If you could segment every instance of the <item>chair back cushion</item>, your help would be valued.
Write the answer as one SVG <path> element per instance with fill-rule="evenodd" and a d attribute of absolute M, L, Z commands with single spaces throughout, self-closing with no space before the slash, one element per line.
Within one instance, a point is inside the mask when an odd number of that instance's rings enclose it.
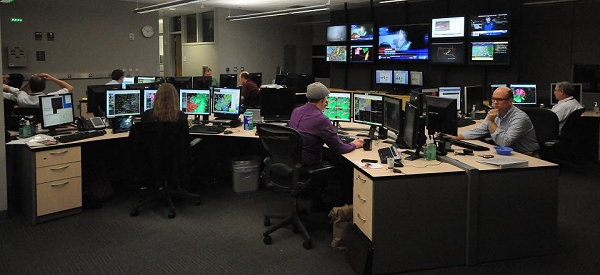
<path fill-rule="evenodd" d="M 581 136 L 583 128 L 583 119 L 582 115 L 586 110 L 582 108 L 574 111 L 568 116 L 562 128 L 561 127 L 560 138 L 561 142 L 565 142 L 569 143 Z"/>
<path fill-rule="evenodd" d="M 183 123 L 175 122 L 141 122 L 133 125 L 130 129 L 129 137 L 132 150 L 132 163 L 135 173 L 136 179 L 143 180 L 170 181 L 172 186 L 189 184 L 190 161 L 189 130 Z"/>
<path fill-rule="evenodd" d="M 269 155 L 268 163 L 266 163 L 268 183 L 280 188 L 287 189 L 294 189 L 297 182 L 298 182 L 301 165 L 302 151 L 302 137 L 297 131 L 289 127 L 271 124 L 257 124 L 257 132 L 262 143 Z"/>
<path fill-rule="evenodd" d="M 558 139 L 559 135 L 559 123 L 558 118 L 555 113 L 548 109 L 533 107 L 522 107 L 521 110 L 525 112 L 529 117 L 534 127 L 536 135 L 536 138 L 541 148 L 543 148 L 546 141 Z"/>

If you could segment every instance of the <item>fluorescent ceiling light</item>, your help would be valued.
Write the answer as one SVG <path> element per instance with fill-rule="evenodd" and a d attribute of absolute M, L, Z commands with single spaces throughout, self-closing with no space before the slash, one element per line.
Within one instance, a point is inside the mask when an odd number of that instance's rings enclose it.
<path fill-rule="evenodd" d="M 577 2 L 577 0 L 552 0 L 548 1 L 526 2 L 521 5 L 542 5 L 557 4 L 573 2 Z"/>
<path fill-rule="evenodd" d="M 157 11 L 162 9 L 173 8 L 190 4 L 195 3 L 204 2 L 208 0 L 173 0 L 175 1 L 171 1 L 167 2 L 139 8 L 134 9 L 133 12 L 140 14 L 152 12 Z"/>
<path fill-rule="evenodd" d="M 383 4 L 387 3 L 402 2 L 407 2 L 407 0 L 385 0 L 381 1 L 378 3 Z"/>
<path fill-rule="evenodd" d="M 232 21 L 252 19 L 280 16 L 294 14 L 307 13 L 321 11 L 325 11 L 330 9 L 330 4 L 329 0 L 326 4 L 296 8 L 293 8 L 281 10 L 256 13 L 254 13 L 241 15 L 237 15 L 233 16 L 229 15 L 226 19 Z"/>

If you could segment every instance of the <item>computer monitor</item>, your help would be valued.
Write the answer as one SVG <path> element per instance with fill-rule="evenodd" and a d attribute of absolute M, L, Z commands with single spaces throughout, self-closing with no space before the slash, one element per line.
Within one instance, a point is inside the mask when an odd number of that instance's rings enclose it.
<path fill-rule="evenodd" d="M 180 105 L 180 110 L 187 115 L 203 115 L 207 116 L 210 115 L 210 107 L 211 93 L 209 89 L 182 89 L 179 91 Z"/>
<path fill-rule="evenodd" d="M 435 134 L 436 132 L 448 134 L 456 136 L 458 132 L 456 110 L 455 108 L 456 104 L 456 98 L 447 98 L 431 96 L 427 96 L 427 109 L 428 111 L 427 128 L 429 135 Z"/>
<path fill-rule="evenodd" d="M 491 95 L 497 88 L 502 87 L 508 87 L 509 85 L 505 83 L 490 83 L 489 85 L 490 89 L 489 93 L 487 93 Z"/>
<path fill-rule="evenodd" d="M 229 119 L 234 120 L 238 120 L 241 110 L 241 88 L 231 88 L 213 87 L 213 95 L 212 112 L 216 118 Z"/>
<path fill-rule="evenodd" d="M 153 76 L 136 76 L 135 79 L 135 83 L 151 83 L 156 82 L 158 81 L 157 77 Z"/>
<path fill-rule="evenodd" d="M 350 27 L 350 40 L 353 41 L 372 41 L 373 39 L 373 23 L 364 23 L 360 24 L 351 24 Z"/>
<path fill-rule="evenodd" d="M 420 108 L 410 102 L 406 102 L 404 110 L 404 117 L 401 134 L 397 136 L 396 144 L 399 148 L 406 149 L 411 149 L 416 151 L 404 159 L 408 160 L 414 160 L 420 157 L 420 150 L 426 139 L 424 131 L 425 127 L 425 121 L 423 117 L 420 113 Z"/>
<path fill-rule="evenodd" d="M 373 45 L 364 45 L 360 44 L 362 45 L 351 45 L 350 48 L 350 62 L 355 63 L 369 63 L 373 62 L 374 51 L 373 50 Z"/>
<path fill-rule="evenodd" d="M 167 78 L 167 82 L 173 85 L 177 90 L 184 89 L 192 89 L 193 85 L 192 76 L 175 76 Z"/>
<path fill-rule="evenodd" d="M 143 90 L 143 106 L 142 110 L 145 111 L 150 109 L 153 108 L 153 104 L 155 99 L 157 90 L 153 89 L 146 89 L 148 90 Z"/>
<path fill-rule="evenodd" d="M 109 118 L 121 117 L 125 116 L 140 115 L 141 97 L 141 90 L 107 90 L 106 95 L 106 117 Z"/>
<path fill-rule="evenodd" d="M 322 112 L 338 127 L 340 121 L 347 122 L 351 122 L 352 103 L 351 92 L 331 92 L 328 97 L 328 103 L 327 107 Z"/>
<path fill-rule="evenodd" d="M 250 73 L 249 75 L 251 80 L 256 83 L 259 88 L 262 84 L 262 73 L 258 72 L 260 73 Z"/>
<path fill-rule="evenodd" d="M 212 85 L 212 77 L 210 76 L 195 76 L 193 77 L 193 81 L 192 88 L 195 89 L 209 89 Z"/>
<path fill-rule="evenodd" d="M 289 121 L 292 113 L 295 107 L 296 101 L 295 92 L 286 88 L 275 89 L 277 88 L 260 88 L 260 113 L 264 120 L 265 121 Z"/>
<path fill-rule="evenodd" d="M 57 135 L 56 127 L 70 124 L 75 122 L 73 95 L 72 93 L 65 93 L 67 94 L 49 95 L 40 96 L 39 99 L 40 108 L 42 112 L 41 122 L 42 128 L 49 129 L 49 135 Z"/>
<path fill-rule="evenodd" d="M 583 87 L 582 83 L 572 83 L 573 86 L 575 90 L 573 97 L 575 99 L 581 104 L 582 102 L 582 95 Z M 554 94 L 554 90 L 556 86 L 556 83 L 551 83 L 550 96 L 551 94 L 551 105 L 554 105 L 558 103 L 558 101 L 555 96 Z"/>
<path fill-rule="evenodd" d="M 537 93 L 536 84 L 510 84 L 510 87 L 513 91 L 513 105 L 522 105 L 526 106 L 531 105 L 537 105 Z"/>
<path fill-rule="evenodd" d="M 461 87 L 439 87 L 438 90 L 439 97 L 446 98 L 456 99 L 456 104 L 455 115 L 456 117 L 456 111 L 461 111 L 462 96 L 461 95 Z"/>
<path fill-rule="evenodd" d="M 408 85 L 409 85 L 409 71 L 405 70 L 394 70 L 393 73 L 394 73 L 393 84 Z"/>
<path fill-rule="evenodd" d="M 221 87 L 230 88 L 236 88 L 237 86 L 237 80 L 238 76 L 235 74 L 220 74 L 220 81 L 219 83 Z"/>
<path fill-rule="evenodd" d="M 410 85 L 417 86 L 423 86 L 423 72 L 421 71 L 410 71 Z"/>
<path fill-rule="evenodd" d="M 354 122 L 368 125 L 372 126 L 370 127 L 369 136 L 373 139 L 375 139 L 375 132 L 378 126 L 382 126 L 383 122 L 383 96 L 379 95 L 375 95 L 362 93 L 353 93 L 353 109 L 354 107 L 353 118 Z"/>
<path fill-rule="evenodd" d="M 307 88 L 307 86 L 315 82 L 315 80 L 314 76 L 305 74 L 289 74 L 291 75 L 287 75 L 285 79 L 281 85 L 286 85 L 287 88 L 294 91 L 294 92 L 299 93 L 306 92 Z"/>
<path fill-rule="evenodd" d="M 87 86 L 86 92 L 87 100 L 87 111 L 88 113 L 92 112 L 94 116 L 99 117 L 105 117 L 106 105 L 106 91 L 111 90 L 122 89 L 122 85 L 118 84 L 112 84 L 110 85 L 91 85 Z"/>
<path fill-rule="evenodd" d="M 123 87 L 121 88 L 125 88 L 125 85 L 129 84 L 133 84 L 137 82 L 135 82 L 135 77 L 131 76 L 125 76 L 123 80 L 122 85 Z"/>
<path fill-rule="evenodd" d="M 465 64 L 466 59 L 465 56 L 465 43 L 461 41 L 455 42 L 434 42 L 430 43 L 430 49 L 429 47 L 430 57 L 429 55 L 430 64 Z"/>
<path fill-rule="evenodd" d="M 384 103 L 383 110 L 384 108 L 383 122 L 382 126 L 386 129 L 395 133 L 396 134 L 400 133 L 401 129 L 403 113 L 402 108 L 402 99 L 394 97 L 388 96 L 384 96 Z"/>
<path fill-rule="evenodd" d="M 470 16 L 470 20 L 469 29 L 470 36 L 474 38 L 479 37 L 485 38 L 486 37 L 508 37 L 510 34 L 510 17 L 508 13 L 488 13 L 484 14 L 479 14 Z"/>
<path fill-rule="evenodd" d="M 484 87 L 481 85 L 474 85 L 472 86 L 465 86 L 463 89 L 463 100 L 464 104 L 462 108 L 462 113 L 466 115 L 471 112 L 474 105 L 476 110 L 483 110 L 484 91 Z"/>
<path fill-rule="evenodd" d="M 134 90 L 144 90 L 146 89 L 157 90 L 160 85 L 159 82 L 149 82 L 145 83 L 141 83 L 127 84 L 125 89 Z"/>
<path fill-rule="evenodd" d="M 376 70 L 375 73 L 375 83 L 378 84 L 393 84 L 393 70 Z"/>

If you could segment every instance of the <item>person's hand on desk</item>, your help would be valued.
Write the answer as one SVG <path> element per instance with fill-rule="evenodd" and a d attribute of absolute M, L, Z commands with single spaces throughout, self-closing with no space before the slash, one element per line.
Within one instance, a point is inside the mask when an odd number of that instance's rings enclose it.
<path fill-rule="evenodd" d="M 356 149 L 361 148 L 362 148 L 364 144 L 364 140 L 357 138 L 350 143 L 354 144 L 356 147 Z"/>

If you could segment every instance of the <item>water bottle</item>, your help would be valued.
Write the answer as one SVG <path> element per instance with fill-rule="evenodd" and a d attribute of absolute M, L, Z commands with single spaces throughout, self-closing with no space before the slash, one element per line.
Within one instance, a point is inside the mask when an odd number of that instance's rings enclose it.
<path fill-rule="evenodd" d="M 425 153 L 425 159 L 429 161 L 434 160 L 436 160 L 437 150 L 436 145 L 432 137 L 429 139 L 428 139 L 426 148 Z"/>
<path fill-rule="evenodd" d="M 593 110 L 595 114 L 599 114 L 600 110 L 599 111 L 599 107 L 597 102 L 594 102 L 594 106 Z"/>
<path fill-rule="evenodd" d="M 19 122 L 19 137 L 24 138 L 25 138 L 24 134 L 25 124 L 25 119 L 23 118 L 21 118 Z"/>
<path fill-rule="evenodd" d="M 247 112 L 244 112 L 244 130 L 252 130 L 253 128 L 253 123 L 252 119 L 253 115 L 253 112 L 249 111 L 245 111 Z"/>
<path fill-rule="evenodd" d="M 470 114 L 471 119 L 473 119 L 473 121 L 476 117 L 476 105 L 473 105 L 472 110 Z"/>

